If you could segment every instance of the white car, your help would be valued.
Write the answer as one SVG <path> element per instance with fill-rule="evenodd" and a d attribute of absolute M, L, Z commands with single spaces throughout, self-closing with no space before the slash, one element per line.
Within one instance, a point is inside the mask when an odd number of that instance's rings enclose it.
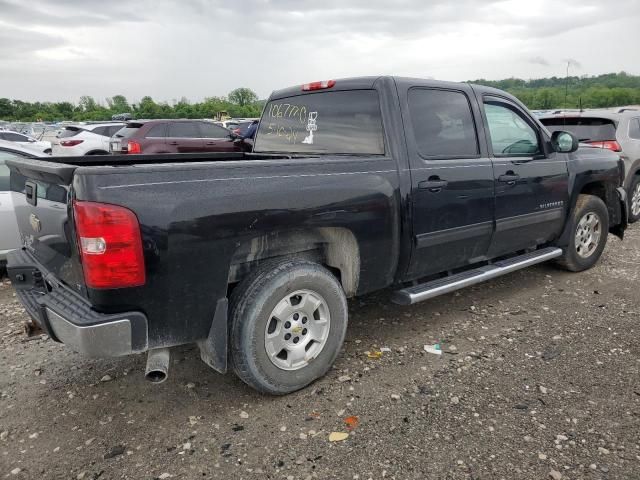
<path fill-rule="evenodd" d="M 41 153 L 50 154 L 52 150 L 51 142 L 37 140 L 32 137 L 13 131 L 0 131 L 0 140 L 11 142 L 24 148 L 33 153 Z"/>
<path fill-rule="evenodd" d="M 118 131 L 125 126 L 125 122 L 106 122 L 102 123 L 90 123 L 70 125 L 65 126 L 56 139 L 52 143 L 53 156 L 72 156 L 95 155 L 105 155 L 109 154 L 109 142 L 111 137 Z"/>
<path fill-rule="evenodd" d="M 9 141 L 0 140 L 0 265 L 6 262 L 6 256 L 9 251 L 21 247 L 21 242 L 10 189 L 10 184 L 9 169 L 5 164 L 5 160 L 16 158 L 28 158 L 43 157 L 48 156 L 41 152 L 35 152 Z"/>

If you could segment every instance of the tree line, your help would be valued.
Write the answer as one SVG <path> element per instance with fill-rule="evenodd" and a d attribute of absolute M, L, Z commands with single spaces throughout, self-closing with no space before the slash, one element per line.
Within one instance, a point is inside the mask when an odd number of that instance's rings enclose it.
<path fill-rule="evenodd" d="M 260 116 L 264 104 L 250 88 L 237 88 L 224 97 L 207 97 L 201 102 L 192 103 L 185 97 L 171 103 L 154 101 L 152 97 L 144 96 L 138 103 L 130 103 L 124 95 L 117 95 L 107 98 L 103 104 L 90 96 L 81 96 L 77 104 L 66 101 L 62 102 L 28 102 L 0 97 L 0 120 L 33 122 L 38 121 L 60 121 L 64 120 L 83 121 L 110 120 L 113 114 L 131 113 L 134 118 L 216 118 L 221 114 L 226 114 L 232 117 L 247 118 Z"/>
<path fill-rule="evenodd" d="M 185 97 L 171 103 L 154 101 L 150 96 L 146 96 L 136 103 L 130 103 L 124 95 L 117 95 L 105 99 L 104 104 L 90 96 L 82 96 L 77 104 L 69 102 L 28 102 L 0 97 L 0 119 L 12 121 L 52 121 L 71 120 L 76 121 L 109 120 L 113 114 L 130 113 L 136 118 L 215 118 L 219 115 L 225 113 L 232 117 L 259 117 L 265 102 L 249 88 L 237 88 L 224 97 L 209 97 L 200 102 L 191 102 Z M 572 76 L 568 78 L 556 77 L 528 80 L 513 78 L 496 81 L 480 79 L 472 82 L 505 90 L 516 96 L 531 109 L 588 108 L 601 108 L 628 105 L 640 105 L 640 77 L 622 72 L 593 76 Z"/>
<path fill-rule="evenodd" d="M 476 80 L 472 82 L 505 90 L 512 94 L 522 101 L 528 108 L 546 110 L 564 108 L 603 108 L 630 105 L 640 105 L 640 76 L 631 75 L 624 72 L 591 76 L 550 77 L 541 79 L 527 80 L 512 78 L 498 81 Z"/>

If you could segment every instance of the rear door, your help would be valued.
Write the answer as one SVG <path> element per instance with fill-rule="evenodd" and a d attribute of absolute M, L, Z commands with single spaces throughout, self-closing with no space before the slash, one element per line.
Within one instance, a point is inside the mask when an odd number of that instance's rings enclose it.
<path fill-rule="evenodd" d="M 410 265 L 407 278 L 415 278 L 456 268 L 485 259 L 493 231 L 494 199 L 493 168 L 482 139 L 483 133 L 479 109 L 471 88 L 466 85 L 453 84 L 448 88 L 439 83 L 434 86 L 427 82 L 404 90 L 399 88 L 403 113 L 411 170 L 411 206 L 413 221 L 413 247 Z"/>
<path fill-rule="evenodd" d="M 545 153 L 543 131 L 527 111 L 509 99 L 492 95 L 481 96 L 487 131 L 487 141 L 494 165 L 495 179 L 495 213 L 496 229 L 488 255 L 494 257 L 524 249 L 533 248 L 558 236 L 563 226 L 569 203 L 567 155 L 553 152 Z"/>
<path fill-rule="evenodd" d="M 178 153 L 184 153 L 203 152 L 205 140 L 201 136 L 200 130 L 197 122 L 173 122 L 169 123 L 166 144 L 171 148 Z"/>
<path fill-rule="evenodd" d="M 204 151 L 209 152 L 227 152 L 238 151 L 239 149 L 230 137 L 230 133 L 227 129 L 209 122 L 200 122 L 199 125 L 202 136 L 204 140 Z"/>

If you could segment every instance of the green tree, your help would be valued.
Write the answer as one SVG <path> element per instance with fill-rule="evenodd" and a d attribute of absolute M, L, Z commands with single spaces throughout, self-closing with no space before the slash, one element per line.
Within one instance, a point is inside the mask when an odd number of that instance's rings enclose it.
<path fill-rule="evenodd" d="M 247 88 L 238 88 L 229 93 L 228 98 L 231 103 L 238 105 L 242 107 L 249 105 L 257 101 L 258 99 L 257 95 L 251 89 Z"/>

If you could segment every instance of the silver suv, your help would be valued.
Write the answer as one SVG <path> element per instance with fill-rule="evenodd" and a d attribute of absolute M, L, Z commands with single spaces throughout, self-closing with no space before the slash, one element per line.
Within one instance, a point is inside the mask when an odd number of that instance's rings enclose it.
<path fill-rule="evenodd" d="M 626 174 L 624 185 L 628 193 L 629 201 L 629 221 L 634 222 L 640 220 L 640 108 L 620 108 L 613 110 L 591 110 L 579 112 L 567 112 L 550 115 L 544 115 L 538 118 L 550 131 L 562 130 L 571 132 L 582 142 L 596 147 L 608 149 L 619 153 L 624 161 Z"/>

